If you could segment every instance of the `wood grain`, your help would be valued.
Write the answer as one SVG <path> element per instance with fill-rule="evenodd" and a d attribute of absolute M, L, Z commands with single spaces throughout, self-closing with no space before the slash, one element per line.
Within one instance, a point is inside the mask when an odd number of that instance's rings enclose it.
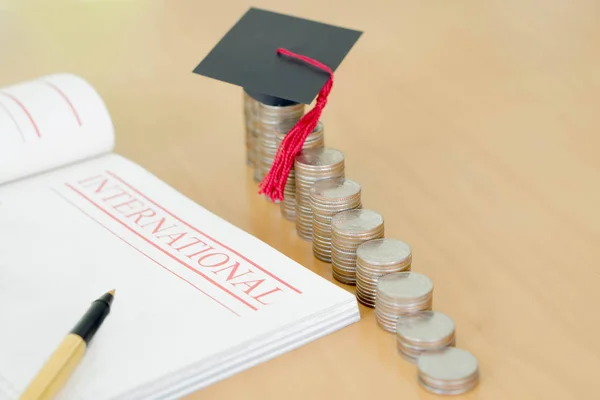
<path fill-rule="evenodd" d="M 481 384 L 462 399 L 588 399 L 600 394 L 600 314 L 596 308 L 600 302 L 600 188 L 599 181 L 600 111 L 600 7 L 597 1 L 520 0 L 456 1 L 346 0 L 287 2 L 264 0 L 253 5 L 366 31 L 338 72 L 324 118 L 326 143 L 346 153 L 348 176 L 363 185 L 363 204 L 384 214 L 388 236 L 405 240 L 413 246 L 414 270 L 429 275 L 435 282 L 434 308 L 450 315 L 457 324 L 458 346 L 473 352 L 481 363 Z M 134 160 L 200 204 L 251 233 L 322 276 L 331 279 L 330 266 L 313 258 L 310 244 L 297 238 L 293 225 L 280 217 L 278 207 L 256 195 L 257 188 L 245 163 L 241 92 L 238 88 L 191 74 L 194 67 L 248 7 L 245 2 L 157 1 L 7 1 L 8 8 L 0 14 L 0 86 L 55 72 L 72 72 L 87 78 L 105 98 L 117 128 L 117 152 Z M 396 354 L 394 338 L 377 327 L 370 309 L 361 308 L 361 322 L 191 395 L 189 399 L 369 398 L 434 399 L 417 385 L 415 368 Z"/>

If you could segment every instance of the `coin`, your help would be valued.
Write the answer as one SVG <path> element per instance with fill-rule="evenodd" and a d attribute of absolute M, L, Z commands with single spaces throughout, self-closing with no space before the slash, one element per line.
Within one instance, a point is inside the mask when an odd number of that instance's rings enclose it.
<path fill-rule="evenodd" d="M 384 221 L 382 215 L 375 211 L 361 208 L 359 209 L 352 209 L 337 213 L 331 218 L 331 258 L 333 275 L 334 277 L 342 275 L 346 277 L 343 283 L 350 284 L 356 284 L 356 261 L 357 259 L 356 250 L 363 242 L 384 237 Z"/>
<path fill-rule="evenodd" d="M 455 342 L 455 325 L 452 319 L 447 315 L 437 311 L 423 311 L 399 316 L 396 323 L 396 331 L 397 345 L 399 353 L 409 360 L 413 362 L 423 353 L 427 351 L 439 350 L 448 346 L 454 346 Z"/>
<path fill-rule="evenodd" d="M 378 292 L 383 295 L 395 299 L 399 302 L 412 301 L 423 298 L 427 296 L 430 296 L 433 290 L 433 283 L 428 277 L 422 274 L 414 272 L 400 272 L 387 275 L 378 280 Z"/>
<path fill-rule="evenodd" d="M 369 304 L 374 304 L 377 282 L 380 277 L 388 274 L 403 271 L 411 270 L 412 254 L 410 245 L 400 240 L 389 238 L 383 238 L 381 239 L 370 240 L 361 244 L 356 251 L 357 256 L 356 261 L 357 293 L 361 292 L 361 299 L 370 299 Z"/>
<path fill-rule="evenodd" d="M 276 136 L 278 132 L 287 133 L 301 118 L 304 114 L 305 104 L 297 104 L 286 106 L 271 106 L 258 102 L 256 117 L 255 121 L 258 134 L 257 157 L 254 179 L 260 182 L 271 168 L 278 146 Z"/>
<path fill-rule="evenodd" d="M 284 199 L 280 203 L 280 211 L 282 216 L 286 219 L 291 221 L 295 221 L 296 215 L 296 197 L 295 168 L 292 167 L 288 176 L 284 190 Z M 313 131 L 307 136 L 301 150 L 305 150 L 324 147 L 324 124 L 319 121 Z M 279 147 L 287 134 L 287 132 L 277 132 L 276 137 L 277 143 L 277 147 Z"/>
<path fill-rule="evenodd" d="M 312 221 L 313 239 L 313 253 L 317 259 L 327 262 L 331 262 L 331 220 L 335 214 L 343 211 L 361 208 L 361 186 L 353 180 L 342 178 L 330 178 L 315 182 L 310 189 L 310 201 L 313 217 Z"/>
<path fill-rule="evenodd" d="M 477 359 L 468 351 L 454 347 L 447 347 L 440 350 L 423 353 L 417 360 L 418 374 L 418 381 L 425 389 L 435 394 L 448 395 L 455 395 L 464 393 L 472 389 L 478 384 L 479 378 L 479 369 Z"/>
<path fill-rule="evenodd" d="M 313 183 L 320 180 L 345 176 L 345 158 L 343 153 L 336 149 L 325 147 L 304 150 L 296 157 L 294 165 L 295 170 L 296 202 L 296 229 L 299 236 L 305 240 L 312 240 L 312 225 L 313 215 L 310 200 L 310 189 Z"/>
<path fill-rule="evenodd" d="M 390 332 L 396 332 L 396 327 L 395 323 L 400 315 L 431 309 L 433 300 L 433 282 L 425 275 L 413 272 L 396 272 L 381 276 L 377 281 L 375 301 L 375 309 L 376 315 L 384 316 L 394 321 L 392 325 L 388 324 L 381 327 Z"/>

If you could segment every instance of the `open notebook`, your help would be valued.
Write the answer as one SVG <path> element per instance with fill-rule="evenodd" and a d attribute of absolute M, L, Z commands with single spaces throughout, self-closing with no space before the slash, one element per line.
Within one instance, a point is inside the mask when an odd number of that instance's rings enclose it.
<path fill-rule="evenodd" d="M 118 289 L 112 310 L 94 339 L 79 367 L 58 397 L 81 400 L 178 398 L 360 320 L 356 297 L 310 271 L 249 234 L 202 208 L 135 164 L 113 153 L 114 131 L 107 108 L 95 90 L 81 78 L 64 73 L 0 89 L 0 399 L 17 399 L 41 366 L 97 296 L 113 288 Z"/>

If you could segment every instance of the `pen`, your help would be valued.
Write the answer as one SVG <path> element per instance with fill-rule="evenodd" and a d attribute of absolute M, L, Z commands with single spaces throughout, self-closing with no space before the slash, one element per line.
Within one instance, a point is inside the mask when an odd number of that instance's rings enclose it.
<path fill-rule="evenodd" d="M 63 340 L 32 381 L 20 398 L 22 400 L 48 400 L 53 398 L 64 385 L 81 360 L 89 343 L 110 311 L 110 307 L 116 290 L 111 290 L 100 297 L 92 303 L 87 311 L 70 332 Z"/>

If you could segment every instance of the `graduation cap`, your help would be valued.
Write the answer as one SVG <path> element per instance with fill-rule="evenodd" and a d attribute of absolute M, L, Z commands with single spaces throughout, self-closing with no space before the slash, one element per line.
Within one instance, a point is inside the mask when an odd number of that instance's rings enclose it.
<path fill-rule="evenodd" d="M 264 104 L 275 106 L 287 106 L 301 103 L 309 104 L 317 97 L 315 107 L 307 113 L 286 136 L 279 148 L 271 169 L 260 185 L 260 192 L 268 195 L 273 200 L 283 200 L 283 190 L 296 155 L 301 151 L 304 141 L 317 124 L 333 84 L 333 74 L 363 32 L 255 8 L 250 8 L 225 35 L 192 72 L 242 87 L 249 96 Z"/>

